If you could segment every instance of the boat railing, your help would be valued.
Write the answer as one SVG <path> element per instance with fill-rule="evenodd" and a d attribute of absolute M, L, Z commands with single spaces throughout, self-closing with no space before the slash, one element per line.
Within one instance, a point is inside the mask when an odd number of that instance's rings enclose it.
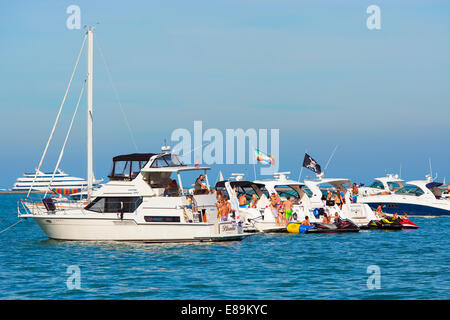
<path fill-rule="evenodd" d="M 40 215 L 44 215 L 53 213 L 58 212 L 58 214 L 66 214 L 70 211 L 74 209 L 79 209 L 84 207 L 88 203 L 81 202 L 76 200 L 62 199 L 53 199 L 53 203 L 55 207 L 55 210 L 48 210 L 44 202 L 44 197 L 39 196 L 37 197 L 22 199 L 18 200 L 18 216 L 21 217 Z"/>

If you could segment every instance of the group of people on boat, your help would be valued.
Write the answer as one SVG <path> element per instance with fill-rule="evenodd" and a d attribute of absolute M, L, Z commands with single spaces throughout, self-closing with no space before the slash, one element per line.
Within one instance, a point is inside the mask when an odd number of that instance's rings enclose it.
<path fill-rule="evenodd" d="M 393 220 L 400 219 L 408 219 L 407 212 L 403 212 L 402 216 L 399 217 L 398 213 L 396 212 L 391 216 L 385 215 L 387 214 L 383 212 L 384 205 L 383 204 L 379 204 L 376 209 L 375 214 L 380 219 L 389 217 L 389 218 Z"/>
<path fill-rule="evenodd" d="M 345 196 L 345 192 L 339 187 L 337 187 L 335 192 L 328 191 L 327 194 L 326 199 L 327 205 L 331 205 L 332 202 L 333 204 L 337 205 L 341 210 L 344 203 L 345 205 L 347 201 Z M 350 195 L 350 199 L 349 199 L 351 203 L 357 203 L 357 200 L 359 192 L 358 188 L 356 184 L 357 183 L 350 184 L 349 182 L 350 190 L 351 190 Z"/>
<path fill-rule="evenodd" d="M 292 214 L 293 210 L 293 204 L 292 197 L 288 196 L 284 202 L 281 198 L 280 195 L 276 193 L 272 193 L 270 196 L 270 209 L 275 219 L 276 225 L 286 225 L 292 220 L 293 216 Z"/>

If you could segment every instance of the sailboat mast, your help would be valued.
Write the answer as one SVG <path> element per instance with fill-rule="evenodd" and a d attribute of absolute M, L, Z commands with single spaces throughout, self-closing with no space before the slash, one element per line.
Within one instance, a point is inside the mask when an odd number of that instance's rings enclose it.
<path fill-rule="evenodd" d="M 88 200 L 89 202 L 91 200 L 91 196 L 93 185 L 94 174 L 93 173 L 93 28 L 89 27 L 87 31 L 88 41 L 88 50 L 87 54 L 88 58 L 87 83 L 87 176 L 88 186 L 87 190 Z"/>

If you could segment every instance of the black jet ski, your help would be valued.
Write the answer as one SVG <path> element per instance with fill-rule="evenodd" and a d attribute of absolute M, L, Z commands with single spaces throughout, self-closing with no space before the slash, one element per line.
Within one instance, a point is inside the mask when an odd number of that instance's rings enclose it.
<path fill-rule="evenodd" d="M 355 232 L 359 232 L 360 228 L 350 220 L 348 219 L 342 219 L 338 219 L 333 223 L 329 224 L 325 223 L 314 223 L 314 228 L 307 229 L 304 233 L 332 233 Z"/>
<path fill-rule="evenodd" d="M 403 229 L 403 225 L 400 223 L 399 219 L 394 219 L 387 217 L 388 218 L 383 218 L 379 220 L 372 220 L 368 223 L 367 228 L 372 229 L 396 230 L 398 230 Z"/>

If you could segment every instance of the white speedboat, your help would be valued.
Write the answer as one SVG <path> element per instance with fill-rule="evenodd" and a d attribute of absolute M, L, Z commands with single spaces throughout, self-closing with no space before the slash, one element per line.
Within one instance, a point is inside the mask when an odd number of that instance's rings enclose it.
<path fill-rule="evenodd" d="M 264 185 L 250 181 L 246 181 L 241 178 L 244 175 L 238 174 L 235 181 L 219 181 L 214 188 L 218 191 L 220 190 L 223 194 L 228 196 L 233 210 L 235 211 L 236 217 L 243 221 L 244 232 L 263 232 L 267 233 L 272 232 L 286 232 L 286 226 L 278 224 L 275 219 L 275 217 L 270 210 L 270 202 L 265 193 Z M 244 193 L 249 204 L 254 193 L 256 195 L 258 200 L 256 206 L 253 207 L 249 205 L 240 206 L 238 200 L 242 195 Z"/>
<path fill-rule="evenodd" d="M 341 219 L 349 219 L 359 227 L 365 226 L 372 220 L 376 220 L 377 218 L 369 206 L 361 203 L 351 203 L 350 198 L 350 191 L 346 188 L 344 184 L 349 183 L 349 179 L 338 179 L 328 178 L 324 179 L 320 177 L 316 180 L 305 180 L 303 183 L 289 179 L 287 177 L 290 172 L 275 173 L 274 179 L 270 180 L 257 180 L 256 182 L 264 185 L 269 193 L 278 193 L 283 201 L 291 195 L 294 201 L 293 212 L 294 221 L 303 221 L 307 215 L 312 223 L 321 223 L 323 218 L 323 213 L 333 216 L 337 213 Z M 341 208 L 332 201 L 327 203 L 325 196 L 320 188 L 326 187 L 335 191 L 338 188 L 345 193 L 346 202 Z"/>
<path fill-rule="evenodd" d="M 375 178 L 373 182 L 369 186 L 365 187 L 359 187 L 359 196 L 369 196 L 383 194 L 390 194 L 395 191 L 403 188 L 403 180 L 399 178 L 398 174 L 388 174 L 386 177 Z"/>
<path fill-rule="evenodd" d="M 419 180 L 409 181 L 404 184 L 403 187 L 390 194 L 383 194 L 359 197 L 358 200 L 369 205 L 372 209 L 376 209 L 381 204 L 384 206 L 383 211 L 392 214 L 396 212 L 400 214 L 404 212 L 412 216 L 450 216 L 450 200 L 443 198 L 442 190 L 439 187 L 443 184 L 438 182 L 434 182 L 432 178 L 428 174 L 425 180 Z"/>
<path fill-rule="evenodd" d="M 49 238 L 61 240 L 74 240 L 164 242 L 219 241 L 240 240 L 246 236 L 242 230 L 242 224 L 236 220 L 222 222 L 217 219 L 215 194 L 210 192 L 204 194 L 190 195 L 183 190 L 181 175 L 186 172 L 199 171 L 206 177 L 208 189 L 207 167 L 190 167 L 182 164 L 177 155 L 168 153 L 158 154 L 133 154 L 116 157 L 113 163 L 113 171 L 109 177 L 110 181 L 102 186 L 97 192 L 96 198 L 84 208 L 66 210 L 55 207 L 52 199 L 43 199 L 46 210 L 33 210 L 33 207 L 23 202 L 19 207 L 19 218 L 33 218 Z M 167 185 L 175 179 L 178 179 L 178 187 L 167 192 Z M 122 168 L 137 168 L 130 171 L 123 172 Z M 194 199 L 194 205 L 189 205 L 189 199 Z M 143 161 L 143 157 L 149 157 L 149 162 Z"/>

